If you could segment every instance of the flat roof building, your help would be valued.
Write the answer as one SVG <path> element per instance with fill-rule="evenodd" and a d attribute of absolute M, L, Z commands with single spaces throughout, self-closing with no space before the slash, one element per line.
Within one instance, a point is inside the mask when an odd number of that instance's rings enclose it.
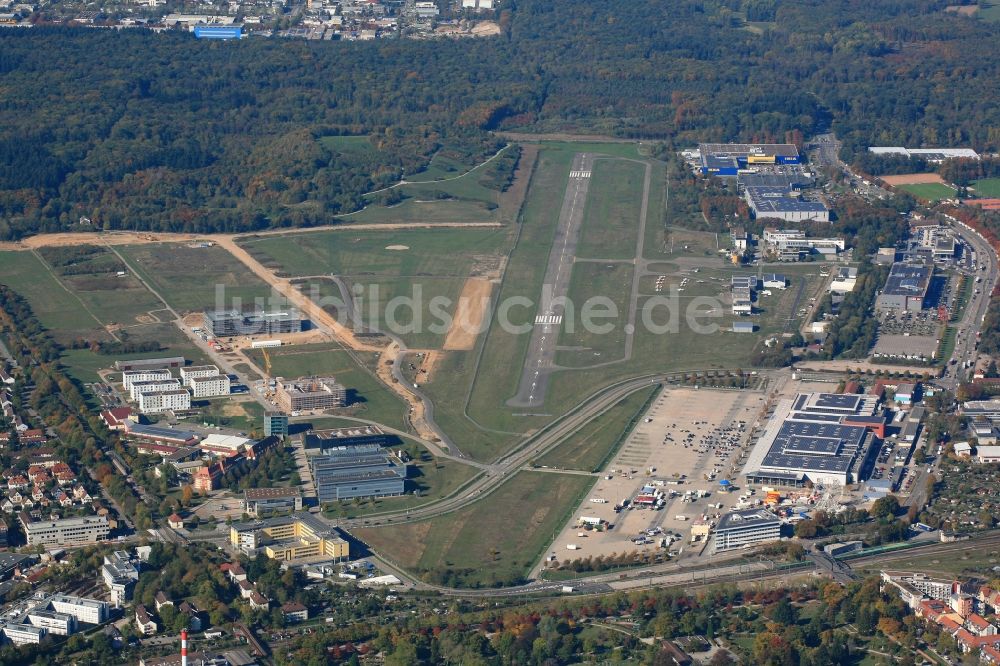
<path fill-rule="evenodd" d="M 796 164 L 800 163 L 799 150 L 792 144 L 698 144 L 701 162 L 700 171 L 704 174 L 727 176 L 737 176 L 740 169 L 751 167 L 755 165 Z"/>
<path fill-rule="evenodd" d="M 261 549 L 268 558 L 292 563 L 319 558 L 340 561 L 348 560 L 350 555 L 348 542 L 331 527 L 315 516 L 308 513 L 297 513 L 290 515 L 252 522 L 233 524 L 230 529 L 230 543 L 245 552 L 250 553 Z"/>
<path fill-rule="evenodd" d="M 139 411 L 144 414 L 161 413 L 167 411 L 182 411 L 191 409 L 191 395 L 187 389 L 169 389 L 140 394 L 138 398 Z"/>
<path fill-rule="evenodd" d="M 881 294 L 877 296 L 875 306 L 877 311 L 883 311 L 896 310 L 904 312 L 918 312 L 924 309 L 934 269 L 930 266 L 894 263 L 891 268 L 884 287 Z"/>
<path fill-rule="evenodd" d="M 213 433 L 205 437 L 197 446 L 204 451 L 217 455 L 227 456 L 232 456 L 247 448 L 251 444 L 252 440 L 248 438 L 239 436 Z"/>
<path fill-rule="evenodd" d="M 284 333 L 294 333 L 302 331 L 302 322 L 300 314 L 297 310 L 288 310 L 267 312 L 263 310 L 256 310 L 243 312 L 234 310 L 213 310 L 204 312 L 204 327 L 215 336 L 220 337 L 246 336 L 253 335 L 270 335 Z"/>
<path fill-rule="evenodd" d="M 21 520 L 28 545 L 67 545 L 93 543 L 107 539 L 110 529 L 107 517 L 103 516 L 87 516 L 44 521 L 32 521 L 23 517 L 27 514 L 21 513 Z"/>
<path fill-rule="evenodd" d="M 181 389 L 180 380 L 170 377 L 164 379 L 145 381 L 133 381 L 130 385 L 130 393 L 132 401 L 138 401 L 140 396 L 146 393 L 151 393 L 161 391 L 174 390 Z"/>
<path fill-rule="evenodd" d="M 115 362 L 115 368 L 120 371 L 143 370 L 151 369 L 174 368 L 183 367 L 186 361 L 184 357 L 164 357 L 162 358 L 119 360 Z"/>
<path fill-rule="evenodd" d="M 402 495 L 405 491 L 406 465 L 393 459 L 377 444 L 364 444 L 323 450 L 323 454 L 310 456 L 309 462 L 319 503 L 325 503 L 356 498 Z"/>
<path fill-rule="evenodd" d="M 714 536 L 714 552 L 718 553 L 740 549 L 779 539 L 781 521 L 775 514 L 766 509 L 751 509 L 731 512 L 723 515 L 715 529 Z"/>
<path fill-rule="evenodd" d="M 135 562 L 126 551 L 115 551 L 109 555 L 105 555 L 101 571 L 101 579 L 109 590 L 112 603 L 117 607 L 122 606 L 131 597 L 133 589 L 139 578 L 139 572 Z"/>
<path fill-rule="evenodd" d="M 203 398 L 225 396 L 230 395 L 231 389 L 231 381 L 227 375 L 215 375 L 217 376 L 194 377 L 189 380 L 188 384 L 190 387 L 194 398 Z"/>
<path fill-rule="evenodd" d="M 212 377 L 219 376 L 220 372 L 217 366 L 213 365 L 203 365 L 201 366 L 193 366 L 185 367 L 180 369 L 180 375 L 181 381 L 188 386 L 191 379 L 199 377 Z"/>
<path fill-rule="evenodd" d="M 125 390 L 131 391 L 132 385 L 137 382 L 163 381 L 172 379 L 172 375 L 170 370 L 165 368 L 158 368 L 154 369 L 149 369 L 127 370 L 122 373 L 122 383 Z"/>
<path fill-rule="evenodd" d="M 877 397 L 870 395 L 819 393 L 798 394 L 794 400 L 781 400 L 749 456 L 743 472 L 749 483 L 784 486 L 804 486 L 807 480 L 817 484 L 846 484 L 860 480 L 871 465 L 871 453 L 877 449 L 872 446 L 876 432 L 884 432 L 885 421 Z"/>
<path fill-rule="evenodd" d="M 830 222 L 829 209 L 821 202 L 804 200 L 793 190 L 786 187 L 754 186 L 745 188 L 744 196 L 756 219 L 766 218 L 779 219 L 792 222 L 805 221 L 813 221 Z"/>
<path fill-rule="evenodd" d="M 331 409 L 346 406 L 346 388 L 336 382 L 335 378 L 329 377 L 307 377 L 288 382 L 279 382 L 276 391 L 276 399 L 279 407 L 286 412 L 294 412 Z"/>
<path fill-rule="evenodd" d="M 377 425 L 359 425 L 333 429 L 318 429 L 308 431 L 304 437 L 304 449 L 318 449 L 322 451 L 365 444 L 383 447 L 394 446 L 400 442 L 398 437 L 384 433 Z"/>
<path fill-rule="evenodd" d="M 62 594 L 55 594 L 48 597 L 46 601 L 51 609 L 57 612 L 72 615 L 78 622 L 97 625 L 109 619 L 109 604 L 101 600 Z"/>
<path fill-rule="evenodd" d="M 919 157 L 929 162 L 936 163 L 942 162 L 947 159 L 957 158 L 974 159 L 981 159 L 976 151 L 966 148 L 936 148 L 910 149 L 903 147 L 868 147 L 870 153 L 882 155 L 897 155 L 909 157 Z"/>
<path fill-rule="evenodd" d="M 243 502 L 243 512 L 255 518 L 261 518 L 283 513 L 289 513 L 302 510 L 302 495 L 299 488 L 283 488 L 274 487 L 270 488 L 254 488 L 245 490 Z"/>
<path fill-rule="evenodd" d="M 288 437 L 288 415 L 279 411 L 267 411 L 264 416 L 264 431 L 265 437 Z"/>
<path fill-rule="evenodd" d="M 125 425 L 126 429 L 126 435 L 131 438 L 177 446 L 193 446 L 202 438 L 198 433 L 164 426 L 142 424 L 129 420 Z"/>

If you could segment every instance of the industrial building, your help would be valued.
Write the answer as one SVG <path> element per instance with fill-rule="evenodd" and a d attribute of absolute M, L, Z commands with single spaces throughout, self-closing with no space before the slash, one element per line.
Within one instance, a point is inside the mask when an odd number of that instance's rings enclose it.
<path fill-rule="evenodd" d="M 749 484 L 802 487 L 809 481 L 815 484 L 844 485 L 861 480 L 872 466 L 872 458 L 877 449 L 873 444 L 880 432 L 884 436 L 886 419 L 877 396 L 871 395 L 820 393 L 799 394 L 792 400 L 780 400 L 763 433 L 752 449 L 743 472 Z"/>
<path fill-rule="evenodd" d="M 41 521 L 32 521 L 23 511 L 19 516 L 26 537 L 27 545 L 65 545 L 93 543 L 107 539 L 110 532 L 107 516 L 89 516 Z"/>
<path fill-rule="evenodd" d="M 875 306 L 877 311 L 882 312 L 892 310 L 904 312 L 919 312 L 925 308 L 933 270 L 931 266 L 894 263 L 891 268 L 882 292 L 877 296 Z"/>
<path fill-rule="evenodd" d="M 329 450 L 360 445 L 376 445 L 382 447 L 389 447 L 397 445 L 400 441 L 397 436 L 384 433 L 377 425 L 359 425 L 342 428 L 311 430 L 304 435 L 303 444 L 306 449 L 318 449 L 322 454 Z"/>
<path fill-rule="evenodd" d="M 243 25 L 237 25 L 221 26 L 215 25 L 197 25 L 191 29 L 197 39 L 206 39 L 223 40 L 240 39 L 243 37 L 242 31 Z"/>
<path fill-rule="evenodd" d="M 243 512 L 255 518 L 261 518 L 283 513 L 289 513 L 302 510 L 302 496 L 299 488 L 288 488 L 272 487 L 245 489 L 243 503 Z"/>
<path fill-rule="evenodd" d="M 793 229 L 780 229 L 769 227 L 764 229 L 762 238 L 767 251 L 777 255 L 778 260 L 785 261 L 799 261 L 805 256 L 816 252 L 824 255 L 835 256 L 846 248 L 846 241 L 841 238 L 807 238 L 804 231 Z"/>
<path fill-rule="evenodd" d="M 346 388 L 336 382 L 335 378 L 308 377 L 299 379 L 289 382 L 279 382 L 275 394 L 278 406 L 285 412 L 295 412 L 332 409 L 346 406 Z"/>
<path fill-rule="evenodd" d="M 274 411 L 267 411 L 264 416 L 264 431 L 265 437 L 288 437 L 288 416 L 282 412 Z"/>
<path fill-rule="evenodd" d="M 705 175 L 728 176 L 737 176 L 740 170 L 756 165 L 799 164 L 800 158 L 796 147 L 791 144 L 699 144 L 700 172 Z"/>
<path fill-rule="evenodd" d="M 138 400 L 139 411 L 144 414 L 161 413 L 167 411 L 176 411 L 191 410 L 191 394 L 185 389 L 169 389 L 140 394 Z"/>
<path fill-rule="evenodd" d="M 869 152 L 880 155 L 897 155 L 909 157 L 917 157 L 932 163 L 940 163 L 947 159 L 957 158 L 974 159 L 981 159 L 977 152 L 971 149 L 964 148 L 954 149 L 945 148 L 911 149 L 903 147 L 869 147 Z"/>
<path fill-rule="evenodd" d="M 741 322 L 737 321 L 732 323 L 732 331 L 736 333 L 752 333 L 756 330 L 756 325 L 752 322 Z"/>
<path fill-rule="evenodd" d="M 785 275 L 771 273 L 769 274 L 764 274 L 762 280 L 764 289 L 785 289 L 788 284 L 788 280 Z"/>
<path fill-rule="evenodd" d="M 356 498 L 401 495 L 405 492 L 406 465 L 388 454 L 378 444 L 363 444 L 323 450 L 322 454 L 308 457 L 319 503 L 325 503 Z"/>
<path fill-rule="evenodd" d="M 220 337 L 246 336 L 253 335 L 270 335 L 284 333 L 293 333 L 302 331 L 302 323 L 300 313 L 294 310 L 267 312 L 260 310 L 244 312 L 233 310 L 213 310 L 204 312 L 204 327 L 215 336 Z"/>
<path fill-rule="evenodd" d="M 242 450 L 244 450 L 251 444 L 252 440 L 245 437 L 213 433 L 205 437 L 197 446 L 204 451 L 212 454 L 229 457 L 234 456 Z"/>
<path fill-rule="evenodd" d="M 230 543 L 245 553 L 252 553 L 262 549 L 269 558 L 291 563 L 319 558 L 337 561 L 346 561 L 350 555 L 348 542 L 333 529 L 314 516 L 308 513 L 298 513 L 290 515 L 252 522 L 233 524 L 230 528 Z"/>
<path fill-rule="evenodd" d="M 751 509 L 731 512 L 723 515 L 715 529 L 714 538 L 714 552 L 718 553 L 740 549 L 779 539 L 781 522 L 777 515 L 766 509 Z"/>
<path fill-rule="evenodd" d="M 179 368 L 184 366 L 186 361 L 184 357 L 166 357 L 162 358 L 121 360 L 115 362 L 115 368 L 120 371 L 127 371 L 157 369 L 170 368 Z"/>
<path fill-rule="evenodd" d="M 230 395 L 231 389 L 231 381 L 227 375 L 217 375 L 208 377 L 196 377 L 191 379 L 189 384 L 194 398 L 204 398 L 224 396 Z"/>
<path fill-rule="evenodd" d="M 854 267 L 838 267 L 830 285 L 829 290 L 832 294 L 845 294 L 853 291 L 857 283 L 858 268 Z"/>
<path fill-rule="evenodd" d="M 755 218 L 769 218 L 792 222 L 809 221 L 830 222 L 830 211 L 822 202 L 804 200 L 797 191 L 787 187 L 757 186 L 744 188 L 744 198 L 752 211 Z"/>
<path fill-rule="evenodd" d="M 195 445 L 202 438 L 198 433 L 163 426 L 142 424 L 130 420 L 125 423 L 126 434 L 129 438 L 153 443 L 164 444 L 176 447 L 189 446 Z"/>
<path fill-rule="evenodd" d="M 139 578 L 139 572 L 135 562 L 126 551 L 117 551 L 105 556 L 101 570 L 101 579 L 108 588 L 112 602 L 116 607 L 120 607 L 131 598 L 133 589 Z"/>

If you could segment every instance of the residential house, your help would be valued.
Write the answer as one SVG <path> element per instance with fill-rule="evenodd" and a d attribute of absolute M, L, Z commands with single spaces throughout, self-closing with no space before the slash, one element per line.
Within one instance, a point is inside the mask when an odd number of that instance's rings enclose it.
<path fill-rule="evenodd" d="M 145 635 L 152 635 L 158 632 L 158 627 L 155 621 L 150 616 L 144 606 L 140 604 L 136 607 L 135 616 L 136 627 L 140 634 Z"/>

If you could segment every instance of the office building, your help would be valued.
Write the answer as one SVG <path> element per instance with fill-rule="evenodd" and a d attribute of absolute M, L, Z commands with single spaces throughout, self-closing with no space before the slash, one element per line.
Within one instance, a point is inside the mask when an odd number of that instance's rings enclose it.
<path fill-rule="evenodd" d="M 74 616 L 49 610 L 35 608 L 29 610 L 20 618 L 21 622 L 15 621 L 16 624 L 29 624 L 33 626 L 46 629 L 47 633 L 55 635 L 68 636 L 76 631 L 76 619 Z"/>
<path fill-rule="evenodd" d="M 260 310 L 246 312 L 214 310 L 204 312 L 204 327 L 215 336 L 220 337 L 246 336 L 253 335 L 269 335 L 300 332 L 302 328 L 301 316 L 298 311 L 294 310 L 267 312 Z"/>
<path fill-rule="evenodd" d="M 329 560 L 342 561 L 349 559 L 349 543 L 318 518 L 308 513 L 297 513 L 290 515 L 246 523 L 232 524 L 230 531 L 230 543 L 248 554 L 260 549 L 271 559 L 292 563 L 308 559 L 320 558 Z"/>
<path fill-rule="evenodd" d="M 130 391 L 134 382 L 166 381 L 172 378 L 170 370 L 163 368 L 157 369 L 149 369 L 129 370 L 122 373 L 122 383 L 125 390 Z"/>
<path fill-rule="evenodd" d="M 104 562 L 101 569 L 101 576 L 102 580 L 109 590 L 112 603 L 118 608 L 130 599 L 135 585 L 139 577 L 138 564 L 124 551 L 116 551 L 104 557 Z"/>
<path fill-rule="evenodd" d="M 872 458 L 878 447 L 872 445 L 879 433 L 884 434 L 886 419 L 876 396 L 868 395 L 819 393 L 798 394 L 794 400 L 780 400 L 763 433 L 752 449 L 744 468 L 744 474 L 749 484 L 802 487 L 808 483 L 842 485 L 860 481 L 872 467 Z"/>
<path fill-rule="evenodd" d="M 846 248 L 846 241 L 841 238 L 807 238 L 804 231 L 793 229 L 779 229 L 771 227 L 766 227 L 762 236 L 763 243 L 768 253 L 775 255 L 778 260 L 785 261 L 798 261 L 810 254 L 817 253 L 833 257 Z"/>
<path fill-rule="evenodd" d="M 767 542 L 776 540 L 780 538 L 780 519 L 770 511 L 765 509 L 746 510 L 736 511 L 723 515 L 715 529 L 714 538 L 714 552 L 719 553 L 748 547 Z"/>
<path fill-rule="evenodd" d="M 171 389 L 141 394 L 138 400 L 139 411 L 144 414 L 161 413 L 167 411 L 176 411 L 191 410 L 191 395 L 187 389 Z"/>
<path fill-rule="evenodd" d="M 23 512 L 19 515 L 26 537 L 27 545 L 67 545 L 93 543 L 107 539 L 110 531 L 108 520 L 106 516 L 89 516 L 41 521 L 33 521 Z"/>
<path fill-rule="evenodd" d="M 282 438 L 288 436 L 288 416 L 282 412 L 276 411 L 267 411 L 264 416 L 264 431 L 265 437 L 277 437 Z"/>
<path fill-rule="evenodd" d="M 379 445 L 369 444 L 327 449 L 321 454 L 310 456 L 309 462 L 319 503 L 324 503 L 356 498 L 400 495 L 405 492 L 406 465 L 388 454 Z"/>
<path fill-rule="evenodd" d="M 282 382 L 277 385 L 276 398 L 279 407 L 284 411 L 289 413 L 306 411 L 331 409 L 346 406 L 346 388 L 336 382 L 334 378 L 309 377 L 287 382 Z"/>
<path fill-rule="evenodd" d="M 934 269 L 930 266 L 895 263 L 891 268 L 882 292 L 876 299 L 876 310 L 882 312 L 892 310 L 903 312 L 918 312 L 924 309 Z"/>
<path fill-rule="evenodd" d="M 302 496 L 299 488 L 258 488 L 246 489 L 243 502 L 243 512 L 255 518 L 261 518 L 283 513 L 290 513 L 302 510 Z"/>
<path fill-rule="evenodd" d="M 181 381 L 186 385 L 190 385 L 190 381 L 195 378 L 214 377 L 219 376 L 220 372 L 217 366 L 213 365 L 204 365 L 200 366 L 191 366 L 180 369 L 180 373 Z"/>
<path fill-rule="evenodd" d="M 231 381 L 227 375 L 216 375 L 218 376 L 200 377 L 194 377 L 188 382 L 194 398 L 203 398 L 225 396 L 230 395 L 231 385 Z"/>
<path fill-rule="evenodd" d="M 61 594 L 54 594 L 46 599 L 51 610 L 76 617 L 77 622 L 96 625 L 105 622 L 109 617 L 109 604 L 101 600 Z"/>
<path fill-rule="evenodd" d="M 401 442 L 397 436 L 384 433 L 377 425 L 359 425 L 341 428 L 310 430 L 305 434 L 303 444 L 307 450 L 317 449 L 321 452 L 326 452 L 330 450 L 361 445 L 376 445 L 382 447 L 393 447 Z"/>
<path fill-rule="evenodd" d="M 38 644 L 41 640 L 49 632 L 45 628 L 22 622 L 23 623 L 10 623 L 4 626 L 3 630 L 5 637 L 15 645 Z"/>
<path fill-rule="evenodd" d="M 176 390 L 181 388 L 180 380 L 173 378 L 166 378 L 166 379 L 143 381 L 133 381 L 130 385 L 130 393 L 132 401 L 138 401 L 141 394 L 170 390 Z"/>

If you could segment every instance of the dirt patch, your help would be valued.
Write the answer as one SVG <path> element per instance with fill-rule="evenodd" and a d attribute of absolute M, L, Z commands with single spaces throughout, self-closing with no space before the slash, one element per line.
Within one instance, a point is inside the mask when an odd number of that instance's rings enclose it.
<path fill-rule="evenodd" d="M 945 183 L 939 174 L 933 173 L 927 174 L 907 174 L 878 177 L 887 184 L 894 186 L 901 185 L 914 184 Z"/>
<path fill-rule="evenodd" d="M 385 247 L 386 250 L 395 251 L 405 251 L 410 249 L 410 247 L 405 245 L 390 245 Z"/>
<path fill-rule="evenodd" d="M 136 321 L 141 324 L 146 324 L 159 323 L 158 319 L 148 314 L 142 314 L 135 317 Z"/>
<path fill-rule="evenodd" d="M 222 405 L 222 415 L 228 417 L 244 417 L 248 415 L 240 403 L 229 402 Z"/>
<path fill-rule="evenodd" d="M 436 367 L 443 355 L 443 352 L 431 350 L 424 353 L 421 364 L 419 368 L 419 383 L 427 383 L 432 381 Z"/>
<path fill-rule="evenodd" d="M 489 299 L 492 289 L 492 282 L 483 278 L 471 277 L 465 283 L 456 310 L 454 317 L 443 345 L 443 350 L 473 350 L 477 338 L 482 328 L 484 318 L 488 310 Z"/>
<path fill-rule="evenodd" d="M 979 9 L 979 5 L 953 5 L 945 7 L 945 11 L 955 13 L 966 16 L 973 16 Z"/>

